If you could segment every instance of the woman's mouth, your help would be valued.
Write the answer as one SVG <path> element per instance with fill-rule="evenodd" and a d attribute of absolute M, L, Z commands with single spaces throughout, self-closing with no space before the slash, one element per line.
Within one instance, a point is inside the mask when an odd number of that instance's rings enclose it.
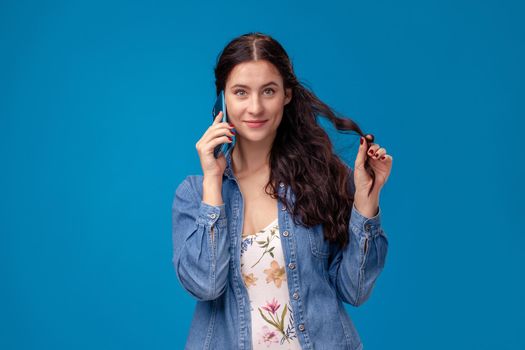
<path fill-rule="evenodd" d="M 253 128 L 259 128 L 263 126 L 269 120 L 265 120 L 263 121 L 245 121 L 248 127 Z"/>

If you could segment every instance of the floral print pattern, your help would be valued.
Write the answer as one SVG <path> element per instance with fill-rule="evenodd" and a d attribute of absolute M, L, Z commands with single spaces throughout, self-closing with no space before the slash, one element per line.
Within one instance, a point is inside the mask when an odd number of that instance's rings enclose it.
<path fill-rule="evenodd" d="M 269 347 L 273 344 L 275 344 L 279 343 L 279 337 L 276 331 L 271 330 L 268 326 L 263 326 L 259 335 L 258 345 L 259 344 L 263 344 Z"/>
<path fill-rule="evenodd" d="M 286 278 L 284 266 L 280 267 L 278 262 L 275 260 L 273 260 L 270 265 L 270 269 L 265 269 L 264 272 L 267 276 L 266 277 L 266 283 L 274 282 L 276 287 L 280 288 L 283 281 Z"/>
<path fill-rule="evenodd" d="M 253 273 L 251 273 L 248 275 L 243 274 L 243 278 L 246 286 L 248 287 L 251 286 L 255 286 L 256 284 L 255 282 L 259 279 L 256 277 L 254 277 Z"/>
<path fill-rule="evenodd" d="M 290 303 L 288 286 L 283 253 L 279 232 L 278 221 L 276 218 L 271 224 L 256 233 L 243 238 L 241 246 L 241 270 L 244 283 L 250 297 L 252 328 L 252 343 L 254 349 L 301 349 L 295 329 L 293 314 Z"/>

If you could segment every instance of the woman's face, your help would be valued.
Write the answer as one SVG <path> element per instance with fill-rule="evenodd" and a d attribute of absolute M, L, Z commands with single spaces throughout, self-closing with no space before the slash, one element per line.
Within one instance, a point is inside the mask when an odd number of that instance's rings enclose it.
<path fill-rule="evenodd" d="M 291 89 L 288 88 L 285 95 L 283 80 L 276 66 L 265 60 L 240 63 L 233 68 L 226 82 L 225 91 L 225 98 L 227 114 L 230 122 L 235 126 L 236 136 L 252 141 L 260 141 L 275 136 L 278 127 L 282 119 L 284 107 L 291 99 Z"/>

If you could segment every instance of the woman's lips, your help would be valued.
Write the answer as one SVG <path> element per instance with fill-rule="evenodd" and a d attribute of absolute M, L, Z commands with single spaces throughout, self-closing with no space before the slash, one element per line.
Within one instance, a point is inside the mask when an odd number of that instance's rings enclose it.
<path fill-rule="evenodd" d="M 269 120 L 264 120 L 266 121 L 259 121 L 255 122 L 249 121 L 245 121 L 248 127 L 253 128 L 259 128 L 263 126 Z"/>

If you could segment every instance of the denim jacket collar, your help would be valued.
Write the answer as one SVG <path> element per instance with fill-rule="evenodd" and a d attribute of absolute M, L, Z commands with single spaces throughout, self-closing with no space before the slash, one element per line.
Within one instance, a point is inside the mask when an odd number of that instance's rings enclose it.
<path fill-rule="evenodd" d="M 226 167 L 224 173 L 225 176 L 231 179 L 235 178 L 234 174 L 233 173 L 233 167 L 231 161 L 231 155 L 233 151 L 233 149 L 232 147 L 225 155 L 226 163 Z"/>

